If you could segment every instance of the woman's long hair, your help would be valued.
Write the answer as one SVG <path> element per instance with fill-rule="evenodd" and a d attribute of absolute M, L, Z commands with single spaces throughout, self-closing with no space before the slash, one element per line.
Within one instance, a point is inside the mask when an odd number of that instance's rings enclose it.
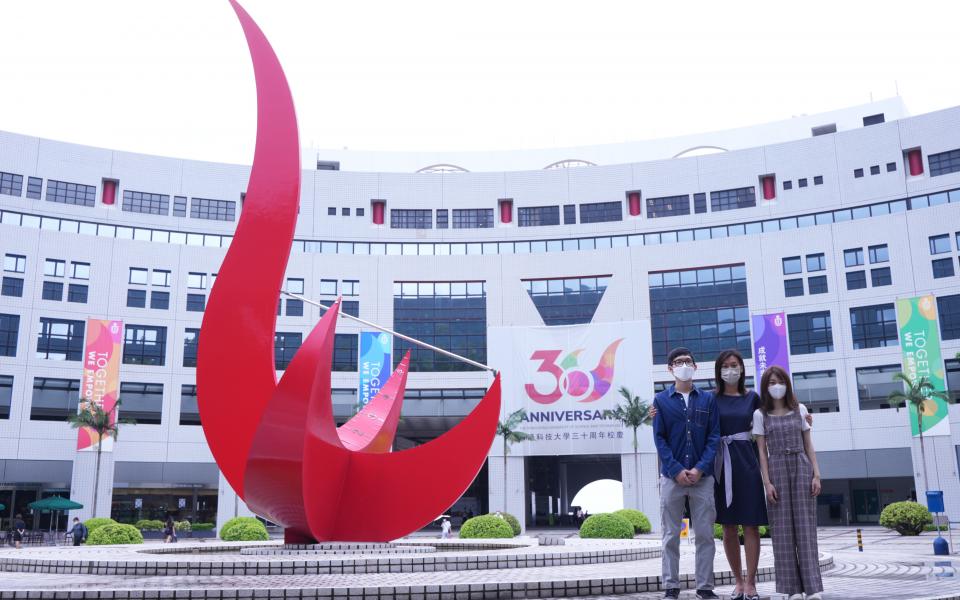
<path fill-rule="evenodd" d="M 786 385 L 786 393 L 784 400 L 786 407 L 790 410 L 797 410 L 799 404 L 794 394 L 791 379 L 784 369 L 778 366 L 770 366 L 765 369 L 762 375 L 760 389 L 761 405 L 761 409 L 764 413 L 768 413 L 774 409 L 774 400 L 768 391 L 771 377 L 775 374 Z"/>
<path fill-rule="evenodd" d="M 740 377 L 737 384 L 739 395 L 746 395 L 745 381 L 746 377 L 743 358 L 740 352 L 735 349 L 729 349 L 720 353 L 715 362 L 715 393 L 720 394 L 724 393 L 725 387 L 725 382 L 721 376 L 721 371 L 723 363 L 732 356 L 736 358 L 738 362 L 740 370 Z"/>

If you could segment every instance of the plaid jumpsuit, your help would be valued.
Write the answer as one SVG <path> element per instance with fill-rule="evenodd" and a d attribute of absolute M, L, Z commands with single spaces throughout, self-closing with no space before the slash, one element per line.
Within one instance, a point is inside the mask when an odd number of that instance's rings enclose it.
<path fill-rule="evenodd" d="M 811 494 L 813 471 L 811 463 L 805 453 L 802 435 L 802 416 L 798 409 L 787 415 L 774 416 L 765 413 L 763 419 L 765 438 L 769 457 L 768 462 L 769 477 L 777 492 L 778 501 L 768 505 L 775 562 L 776 589 L 778 593 L 791 595 L 800 593 L 811 594 L 824 591 L 819 566 L 816 521 L 816 500 Z"/>

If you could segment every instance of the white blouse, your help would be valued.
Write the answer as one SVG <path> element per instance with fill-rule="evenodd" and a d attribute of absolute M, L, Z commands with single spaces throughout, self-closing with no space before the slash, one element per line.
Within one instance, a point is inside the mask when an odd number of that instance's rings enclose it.
<path fill-rule="evenodd" d="M 765 435 L 764 422 L 764 414 L 760 409 L 756 409 L 753 415 L 753 423 L 752 434 L 761 436 Z M 808 412 L 804 404 L 800 404 L 799 408 L 801 419 L 801 431 L 809 431 L 811 427 L 806 420 Z M 783 415 L 774 416 L 774 418 L 781 418 L 793 414 L 793 410 Z"/>

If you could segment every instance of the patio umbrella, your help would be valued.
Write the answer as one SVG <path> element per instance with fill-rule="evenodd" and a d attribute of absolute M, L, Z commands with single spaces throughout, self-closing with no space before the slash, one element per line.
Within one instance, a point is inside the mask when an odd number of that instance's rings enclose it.
<path fill-rule="evenodd" d="M 0 510 L 4 510 L 6 507 L 4 504 L 0 503 Z"/>
<path fill-rule="evenodd" d="M 83 505 L 57 495 L 51 497 L 45 498 L 28 504 L 28 507 L 34 510 L 55 512 L 56 511 L 68 511 L 83 508 Z M 52 530 L 53 519 L 51 519 L 51 528 Z"/>

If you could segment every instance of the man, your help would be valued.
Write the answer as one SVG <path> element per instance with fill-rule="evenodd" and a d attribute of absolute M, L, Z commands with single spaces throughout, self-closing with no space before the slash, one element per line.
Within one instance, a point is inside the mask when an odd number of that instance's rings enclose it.
<path fill-rule="evenodd" d="M 654 402 L 657 412 L 653 422 L 655 442 L 661 463 L 661 513 L 663 530 L 662 581 L 666 598 L 679 598 L 679 554 L 680 534 L 685 507 L 685 498 L 689 500 L 692 527 L 696 538 L 696 597 L 700 599 L 715 599 L 713 570 L 715 551 L 713 528 L 715 516 L 713 465 L 720 438 L 719 413 L 712 393 L 698 389 L 692 382 L 697 367 L 690 349 L 679 347 L 668 353 L 667 365 L 676 382 L 655 396 Z"/>
<path fill-rule="evenodd" d="M 75 517 L 74 516 L 72 528 L 66 533 L 73 536 L 73 546 L 79 546 L 87 539 L 87 527 L 80 522 L 79 518 Z"/>
<path fill-rule="evenodd" d="M 24 539 L 26 531 L 26 525 L 21 514 L 17 513 L 13 525 L 13 539 L 15 543 L 15 548 L 19 550 L 22 548 L 22 543 Z"/>

